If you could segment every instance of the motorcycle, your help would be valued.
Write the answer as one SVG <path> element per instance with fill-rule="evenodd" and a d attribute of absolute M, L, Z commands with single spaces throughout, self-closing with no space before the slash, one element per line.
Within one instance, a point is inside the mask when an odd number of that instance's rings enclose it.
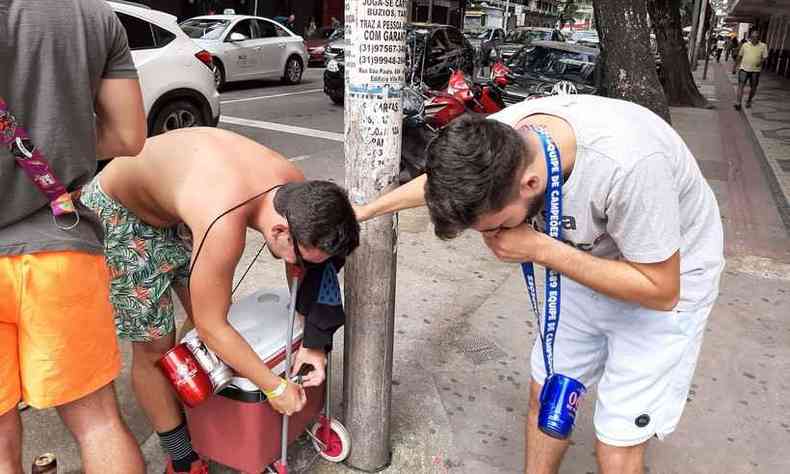
<path fill-rule="evenodd" d="M 403 91 L 403 112 L 404 116 L 402 142 L 400 183 L 407 182 L 425 171 L 425 151 L 431 140 L 435 137 L 439 130 L 466 113 L 474 113 L 486 115 L 500 111 L 505 107 L 499 88 L 508 82 L 507 75 L 511 72 L 503 63 L 497 62 L 492 68 L 488 81 L 476 82 L 468 81 L 462 71 L 458 69 L 452 71 L 447 87 L 443 90 L 432 90 L 420 81 L 413 80 Z"/>
<path fill-rule="evenodd" d="M 428 123 L 436 129 L 440 129 L 465 113 L 470 112 L 487 115 L 502 110 L 505 106 L 496 84 L 506 80 L 507 68 L 502 63 L 497 63 L 492 69 L 491 77 L 488 81 L 478 82 L 470 82 L 461 70 L 452 71 L 447 88 L 442 91 L 429 91 L 427 101 L 425 106 Z"/>

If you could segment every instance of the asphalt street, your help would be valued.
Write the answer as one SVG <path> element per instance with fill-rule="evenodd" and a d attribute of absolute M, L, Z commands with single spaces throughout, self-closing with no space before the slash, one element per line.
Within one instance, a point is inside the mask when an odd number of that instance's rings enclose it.
<path fill-rule="evenodd" d="M 307 177 L 331 180 L 342 184 L 344 178 L 343 161 L 343 107 L 334 104 L 323 92 L 323 68 L 310 68 L 305 73 L 302 83 L 295 86 L 284 85 L 277 81 L 246 81 L 227 85 L 221 95 L 221 108 L 222 116 L 219 126 L 247 136 L 293 160 L 304 170 Z"/>

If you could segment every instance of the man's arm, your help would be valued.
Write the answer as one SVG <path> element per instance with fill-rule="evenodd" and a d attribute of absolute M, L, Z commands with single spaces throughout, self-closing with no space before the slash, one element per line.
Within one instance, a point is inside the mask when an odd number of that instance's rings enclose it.
<path fill-rule="evenodd" d="M 122 156 L 135 156 L 142 150 L 147 133 L 142 95 L 137 72 L 129 47 L 126 31 L 119 19 L 109 6 L 103 4 L 102 11 L 104 17 L 105 37 L 108 48 L 102 79 L 97 90 L 95 106 L 97 134 L 97 158 L 101 160 Z"/>
<path fill-rule="evenodd" d="M 743 45 L 741 45 L 736 48 L 737 50 L 733 66 L 733 74 L 738 70 L 742 59 L 743 49 Z"/>
<path fill-rule="evenodd" d="M 606 200 L 606 232 L 615 242 L 622 256 L 622 260 L 612 260 L 593 256 L 541 233 L 526 225 L 486 236 L 486 242 L 501 259 L 518 262 L 532 261 L 553 269 L 588 287 L 615 298 L 638 303 L 648 308 L 667 311 L 675 307 L 679 299 L 680 283 L 680 260 L 678 252 L 681 244 L 679 196 L 669 158 L 662 154 L 654 154 L 643 158 L 629 170 L 615 176 Z"/>
<path fill-rule="evenodd" d="M 425 205 L 425 185 L 428 177 L 424 174 L 415 178 L 411 181 L 379 197 L 372 202 L 359 207 L 355 207 L 355 211 L 359 222 L 363 222 L 367 220 L 387 214 Z"/>
<path fill-rule="evenodd" d="M 230 324 L 227 319 L 230 306 L 232 281 L 235 268 L 243 252 L 244 247 L 246 226 L 240 216 L 226 216 L 218 224 L 213 227 L 195 261 L 190 281 L 190 294 L 194 323 L 201 340 L 224 361 L 263 390 L 271 391 L 277 388 L 281 381 L 258 356 L 244 339 Z M 300 387 L 288 382 L 288 389 L 280 396 L 269 401 L 277 411 L 289 414 L 302 409 L 304 394 Z M 203 235 L 202 231 L 194 235 Z"/>
<path fill-rule="evenodd" d="M 103 79 L 99 86 L 95 107 L 97 131 L 97 156 L 99 160 L 113 158 L 119 156 L 133 156 L 138 154 L 144 146 L 147 130 L 142 96 L 138 79 Z"/>
<path fill-rule="evenodd" d="M 612 260 L 596 257 L 563 243 L 535 230 L 526 223 L 517 228 L 484 235 L 484 240 L 499 259 L 512 262 L 532 261 L 543 266 L 551 268 L 583 285 L 613 298 L 637 303 L 647 308 L 664 311 L 672 310 L 678 303 L 680 288 L 680 259 L 678 251 L 661 263 L 639 263 Z"/>
<path fill-rule="evenodd" d="M 176 340 L 179 341 L 183 338 L 183 336 L 194 328 L 194 323 L 191 305 L 191 302 L 188 289 L 180 284 L 174 283 L 172 287 L 183 307 L 187 315 L 187 317 L 181 327 L 177 329 L 176 336 Z"/>

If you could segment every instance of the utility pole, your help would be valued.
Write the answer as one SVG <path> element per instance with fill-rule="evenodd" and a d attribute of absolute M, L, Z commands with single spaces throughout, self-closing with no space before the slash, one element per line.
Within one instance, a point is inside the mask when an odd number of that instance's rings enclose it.
<path fill-rule="evenodd" d="M 428 7 L 428 14 L 427 23 L 432 23 L 433 4 L 433 0 L 429 0 Z"/>
<path fill-rule="evenodd" d="M 350 257 L 345 267 L 345 298 L 347 317 L 345 326 L 344 379 L 345 424 L 351 432 L 354 446 L 347 462 L 351 467 L 368 472 L 378 471 L 390 463 L 390 428 L 397 235 L 397 216 L 388 215 L 361 224 L 360 246 Z M 367 203 L 396 186 L 400 161 L 402 118 L 401 95 L 405 80 L 407 0 L 345 0 L 346 65 L 345 114 L 345 157 L 346 183 L 352 203 L 359 205 Z"/>

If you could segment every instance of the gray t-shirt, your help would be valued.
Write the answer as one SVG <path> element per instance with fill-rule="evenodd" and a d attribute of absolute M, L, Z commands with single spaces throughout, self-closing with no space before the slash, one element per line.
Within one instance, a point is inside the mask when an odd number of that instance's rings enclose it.
<path fill-rule="evenodd" d="M 138 78 L 130 53 L 125 30 L 105 0 L 0 0 L 0 93 L 21 126 L 26 129 L 53 169 L 55 174 L 70 191 L 87 183 L 96 171 L 96 140 L 94 102 L 100 82 L 105 78 Z M 54 224 L 48 201 L 26 176 L 5 147 L 0 148 L 0 255 L 14 255 L 47 251 L 73 250 L 97 253 L 102 252 L 100 227 L 95 217 L 84 207 L 80 208 L 81 224 L 71 231 L 60 230 Z"/>
<path fill-rule="evenodd" d="M 490 117 L 512 126 L 532 114 L 548 114 L 562 118 L 572 126 L 577 142 L 575 166 L 563 187 L 563 240 L 577 248 L 602 258 L 626 260 L 637 263 L 652 263 L 664 261 L 680 250 L 681 282 L 679 310 L 690 310 L 712 304 L 718 294 L 719 277 L 724 264 L 722 226 L 717 202 L 696 161 L 682 139 L 671 126 L 647 109 L 629 102 L 587 95 L 570 95 L 544 98 L 524 102 L 508 108 Z"/>

